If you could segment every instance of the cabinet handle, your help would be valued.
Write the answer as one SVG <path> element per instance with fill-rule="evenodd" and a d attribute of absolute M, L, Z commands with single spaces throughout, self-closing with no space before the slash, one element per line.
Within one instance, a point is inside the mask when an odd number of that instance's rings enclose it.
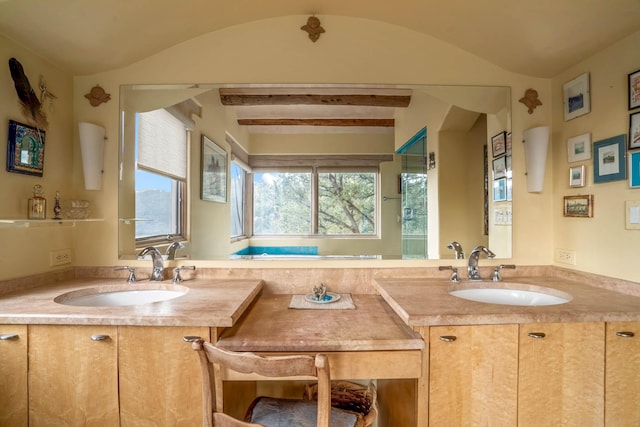
<path fill-rule="evenodd" d="M 618 331 L 620 332 L 616 332 L 616 334 L 618 337 L 627 338 L 631 338 L 635 336 L 634 332 L 628 331 Z"/>
<path fill-rule="evenodd" d="M 545 338 L 546 334 L 542 332 L 532 332 L 528 333 L 528 336 L 535 339 L 540 339 Z"/>
<path fill-rule="evenodd" d="M 186 342 L 193 342 L 203 339 L 199 336 L 184 336 L 183 339 Z"/>
<path fill-rule="evenodd" d="M 104 341 L 110 339 L 110 336 L 108 335 L 99 334 L 95 334 L 91 336 L 91 340 L 94 341 Z"/>
<path fill-rule="evenodd" d="M 447 342 L 452 342 L 456 341 L 457 337 L 455 336 L 441 336 L 438 338 L 442 341 Z"/>
<path fill-rule="evenodd" d="M 0 340 L 16 340 L 20 337 L 19 336 L 18 334 L 0 334 Z"/>

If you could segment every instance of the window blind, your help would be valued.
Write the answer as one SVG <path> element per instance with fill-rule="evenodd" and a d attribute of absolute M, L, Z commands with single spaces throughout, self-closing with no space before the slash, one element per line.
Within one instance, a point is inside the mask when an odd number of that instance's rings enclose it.
<path fill-rule="evenodd" d="M 187 132 L 184 124 L 172 114 L 162 109 L 142 113 L 138 114 L 138 167 L 183 181 L 187 179 Z"/>

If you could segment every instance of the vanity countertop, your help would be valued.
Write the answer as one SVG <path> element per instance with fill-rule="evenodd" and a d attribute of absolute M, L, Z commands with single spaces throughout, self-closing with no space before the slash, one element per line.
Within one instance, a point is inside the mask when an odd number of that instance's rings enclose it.
<path fill-rule="evenodd" d="M 414 327 L 438 325 L 456 325 L 561 322 L 623 321 L 640 321 L 640 297 L 561 278 L 549 277 L 521 277 L 506 279 L 502 282 L 481 282 L 477 286 L 499 286 L 508 287 L 509 282 L 550 288 L 568 293 L 572 296 L 572 300 L 564 304 L 543 306 L 522 306 L 502 305 L 470 301 L 449 295 L 450 291 L 467 286 L 471 283 L 465 280 L 457 284 L 442 279 L 394 278 L 384 278 L 376 279 L 376 287 L 379 293 L 407 325 Z"/>
<path fill-rule="evenodd" d="M 5 294 L 0 296 L 0 324 L 58 324 L 81 325 L 125 325 L 148 326 L 191 326 L 230 327 L 235 323 L 260 292 L 263 285 L 262 280 L 212 280 L 196 279 L 183 281 L 180 285 L 190 289 L 185 295 L 171 300 L 133 306 L 87 307 L 65 305 L 54 302 L 54 298 L 68 292 L 89 288 L 95 288 L 120 290 L 126 287 L 126 282 L 121 279 L 76 279 Z M 159 282 L 140 281 L 135 284 L 141 287 L 148 283 L 150 288 Z M 162 285 L 170 285 L 171 281 L 163 281 Z"/>

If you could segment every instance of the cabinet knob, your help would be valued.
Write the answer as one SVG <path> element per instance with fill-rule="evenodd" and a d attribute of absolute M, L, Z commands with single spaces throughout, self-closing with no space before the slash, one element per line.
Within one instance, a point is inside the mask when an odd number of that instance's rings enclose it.
<path fill-rule="evenodd" d="M 108 335 L 99 334 L 95 334 L 91 336 L 91 340 L 94 341 L 104 341 L 110 339 L 110 336 Z"/>
<path fill-rule="evenodd" d="M 455 336 L 441 336 L 438 338 L 442 341 L 447 342 L 452 342 L 456 341 L 457 337 Z"/>
<path fill-rule="evenodd" d="M 186 342 L 193 342 L 203 339 L 199 336 L 184 336 L 183 339 Z"/>
<path fill-rule="evenodd" d="M 528 336 L 535 339 L 540 339 L 545 338 L 546 334 L 542 332 L 532 332 L 528 333 Z"/>
<path fill-rule="evenodd" d="M 0 340 L 16 340 L 20 337 L 19 336 L 18 334 L 0 334 Z"/>
<path fill-rule="evenodd" d="M 620 332 L 616 332 L 616 336 L 624 338 L 631 338 L 635 336 L 634 332 L 628 331 L 618 331 Z"/>

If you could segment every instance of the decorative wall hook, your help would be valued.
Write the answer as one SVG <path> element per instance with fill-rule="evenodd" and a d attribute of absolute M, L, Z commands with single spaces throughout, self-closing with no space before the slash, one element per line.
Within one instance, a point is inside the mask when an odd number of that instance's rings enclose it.
<path fill-rule="evenodd" d="M 525 91 L 524 97 L 518 100 L 519 102 L 524 104 L 528 109 L 528 113 L 531 115 L 537 106 L 543 105 L 541 101 L 538 98 L 538 92 L 535 90 L 530 88 Z"/>
<path fill-rule="evenodd" d="M 106 93 L 104 89 L 98 85 L 96 85 L 91 89 L 89 93 L 84 95 L 89 101 L 92 106 L 96 107 L 102 103 L 106 103 L 111 99 L 111 95 Z"/>
<path fill-rule="evenodd" d="M 321 25 L 320 20 L 314 16 L 310 16 L 307 21 L 307 24 L 301 27 L 301 30 L 306 31 L 308 34 L 309 39 L 313 42 L 316 42 L 319 38 L 321 34 L 325 32 Z"/>

